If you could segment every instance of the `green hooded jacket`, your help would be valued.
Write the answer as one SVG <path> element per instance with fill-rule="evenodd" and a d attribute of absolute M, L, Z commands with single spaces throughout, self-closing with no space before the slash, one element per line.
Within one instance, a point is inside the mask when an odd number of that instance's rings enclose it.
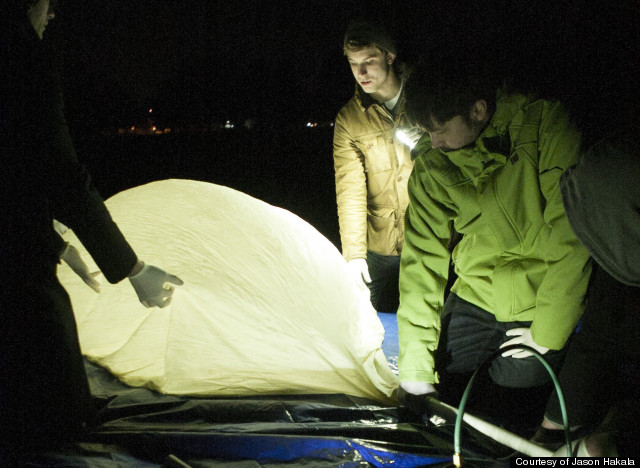
<path fill-rule="evenodd" d="M 578 161 L 581 135 L 570 123 L 565 108 L 559 103 L 499 92 L 495 111 L 490 122 L 472 146 L 447 152 L 431 148 L 429 140 L 421 141 L 414 151 L 418 155 L 409 183 L 410 202 L 405 222 L 405 245 L 401 258 L 400 291 L 401 299 L 398 314 L 400 348 L 399 365 L 401 381 L 437 382 L 433 356 L 438 344 L 444 292 L 451 255 L 447 247 L 452 226 L 464 236 L 453 251 L 453 260 L 458 278 L 452 288 L 457 295 L 491 313 L 501 322 L 531 321 L 531 333 L 536 344 L 552 349 L 561 349 L 574 329 L 581 315 L 591 267 L 588 254 L 571 230 L 563 207 L 558 181 L 563 172 Z"/>

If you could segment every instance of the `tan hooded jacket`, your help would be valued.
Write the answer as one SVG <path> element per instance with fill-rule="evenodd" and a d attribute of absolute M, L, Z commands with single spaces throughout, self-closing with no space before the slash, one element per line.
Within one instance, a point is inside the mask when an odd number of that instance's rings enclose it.
<path fill-rule="evenodd" d="M 404 91 L 401 95 L 395 120 L 384 104 L 378 104 L 358 86 L 355 95 L 337 114 L 334 131 L 334 162 L 339 223 L 343 255 L 347 261 L 358 258 L 366 258 L 367 250 L 383 255 L 400 255 L 403 246 L 404 228 L 404 217 L 408 202 L 407 184 L 413 165 L 409 148 L 395 137 L 394 133 L 397 128 L 408 128 L 409 124 L 404 112 Z"/>

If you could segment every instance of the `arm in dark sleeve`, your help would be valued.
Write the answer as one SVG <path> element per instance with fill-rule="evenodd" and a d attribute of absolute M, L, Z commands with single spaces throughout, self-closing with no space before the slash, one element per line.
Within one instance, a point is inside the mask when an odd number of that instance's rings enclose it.
<path fill-rule="evenodd" d="M 46 159 L 40 171 L 43 188 L 48 191 L 48 198 L 58 219 L 71 228 L 90 254 L 109 282 L 115 283 L 126 277 L 137 262 L 137 257 L 109 213 L 99 193 L 93 185 L 89 174 L 85 167 L 79 164 L 64 116 L 61 88 L 58 80 L 51 78 L 52 85 L 44 96 L 43 117 L 47 119 L 49 151 L 44 155 Z"/>
<path fill-rule="evenodd" d="M 640 287 L 640 137 L 631 129 L 622 129 L 600 141 L 586 150 L 577 165 L 566 171 L 560 180 L 563 202 L 571 226 L 576 235 L 592 256 L 607 272 L 617 280 L 627 285 Z"/>
<path fill-rule="evenodd" d="M 58 254 L 59 258 L 63 253 L 67 246 L 67 244 L 57 232 L 56 231 L 55 238 L 55 250 Z"/>

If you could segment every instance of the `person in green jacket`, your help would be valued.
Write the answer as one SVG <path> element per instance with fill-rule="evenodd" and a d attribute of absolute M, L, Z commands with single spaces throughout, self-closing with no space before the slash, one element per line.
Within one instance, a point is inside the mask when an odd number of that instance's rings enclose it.
<path fill-rule="evenodd" d="M 409 204 L 405 226 L 405 246 L 401 256 L 400 305 L 398 312 L 400 398 L 431 393 L 438 389 L 441 401 L 455 382 L 463 381 L 497 350 L 508 345 L 526 345 L 540 352 L 557 369 L 563 360 L 565 346 L 581 316 L 591 269 L 589 255 L 572 231 L 564 210 L 557 180 L 579 158 L 580 134 L 571 124 L 563 104 L 520 94 L 511 94 L 486 78 L 460 62 L 439 67 L 418 64 L 406 86 L 406 114 L 431 137 L 422 139 L 414 150 L 417 157 L 409 183 Z M 535 356 L 523 349 L 508 349 L 491 362 L 488 372 L 496 388 L 542 388 L 549 380 L 549 374 Z M 450 260 L 458 276 L 445 303 L 444 296 Z M 447 248 L 452 227 L 463 236 L 451 254 Z"/>

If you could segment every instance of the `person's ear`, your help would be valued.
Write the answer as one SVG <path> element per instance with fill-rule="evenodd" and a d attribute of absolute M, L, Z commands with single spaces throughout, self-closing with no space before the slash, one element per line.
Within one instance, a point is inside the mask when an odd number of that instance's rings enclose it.
<path fill-rule="evenodd" d="M 388 65 L 394 64 L 393 63 L 396 57 L 396 54 L 388 52 L 386 54 L 386 60 Z"/>
<path fill-rule="evenodd" d="M 483 122 L 487 118 L 488 112 L 488 108 L 486 100 L 482 99 L 475 101 L 471 108 L 470 115 L 472 121 Z"/>

